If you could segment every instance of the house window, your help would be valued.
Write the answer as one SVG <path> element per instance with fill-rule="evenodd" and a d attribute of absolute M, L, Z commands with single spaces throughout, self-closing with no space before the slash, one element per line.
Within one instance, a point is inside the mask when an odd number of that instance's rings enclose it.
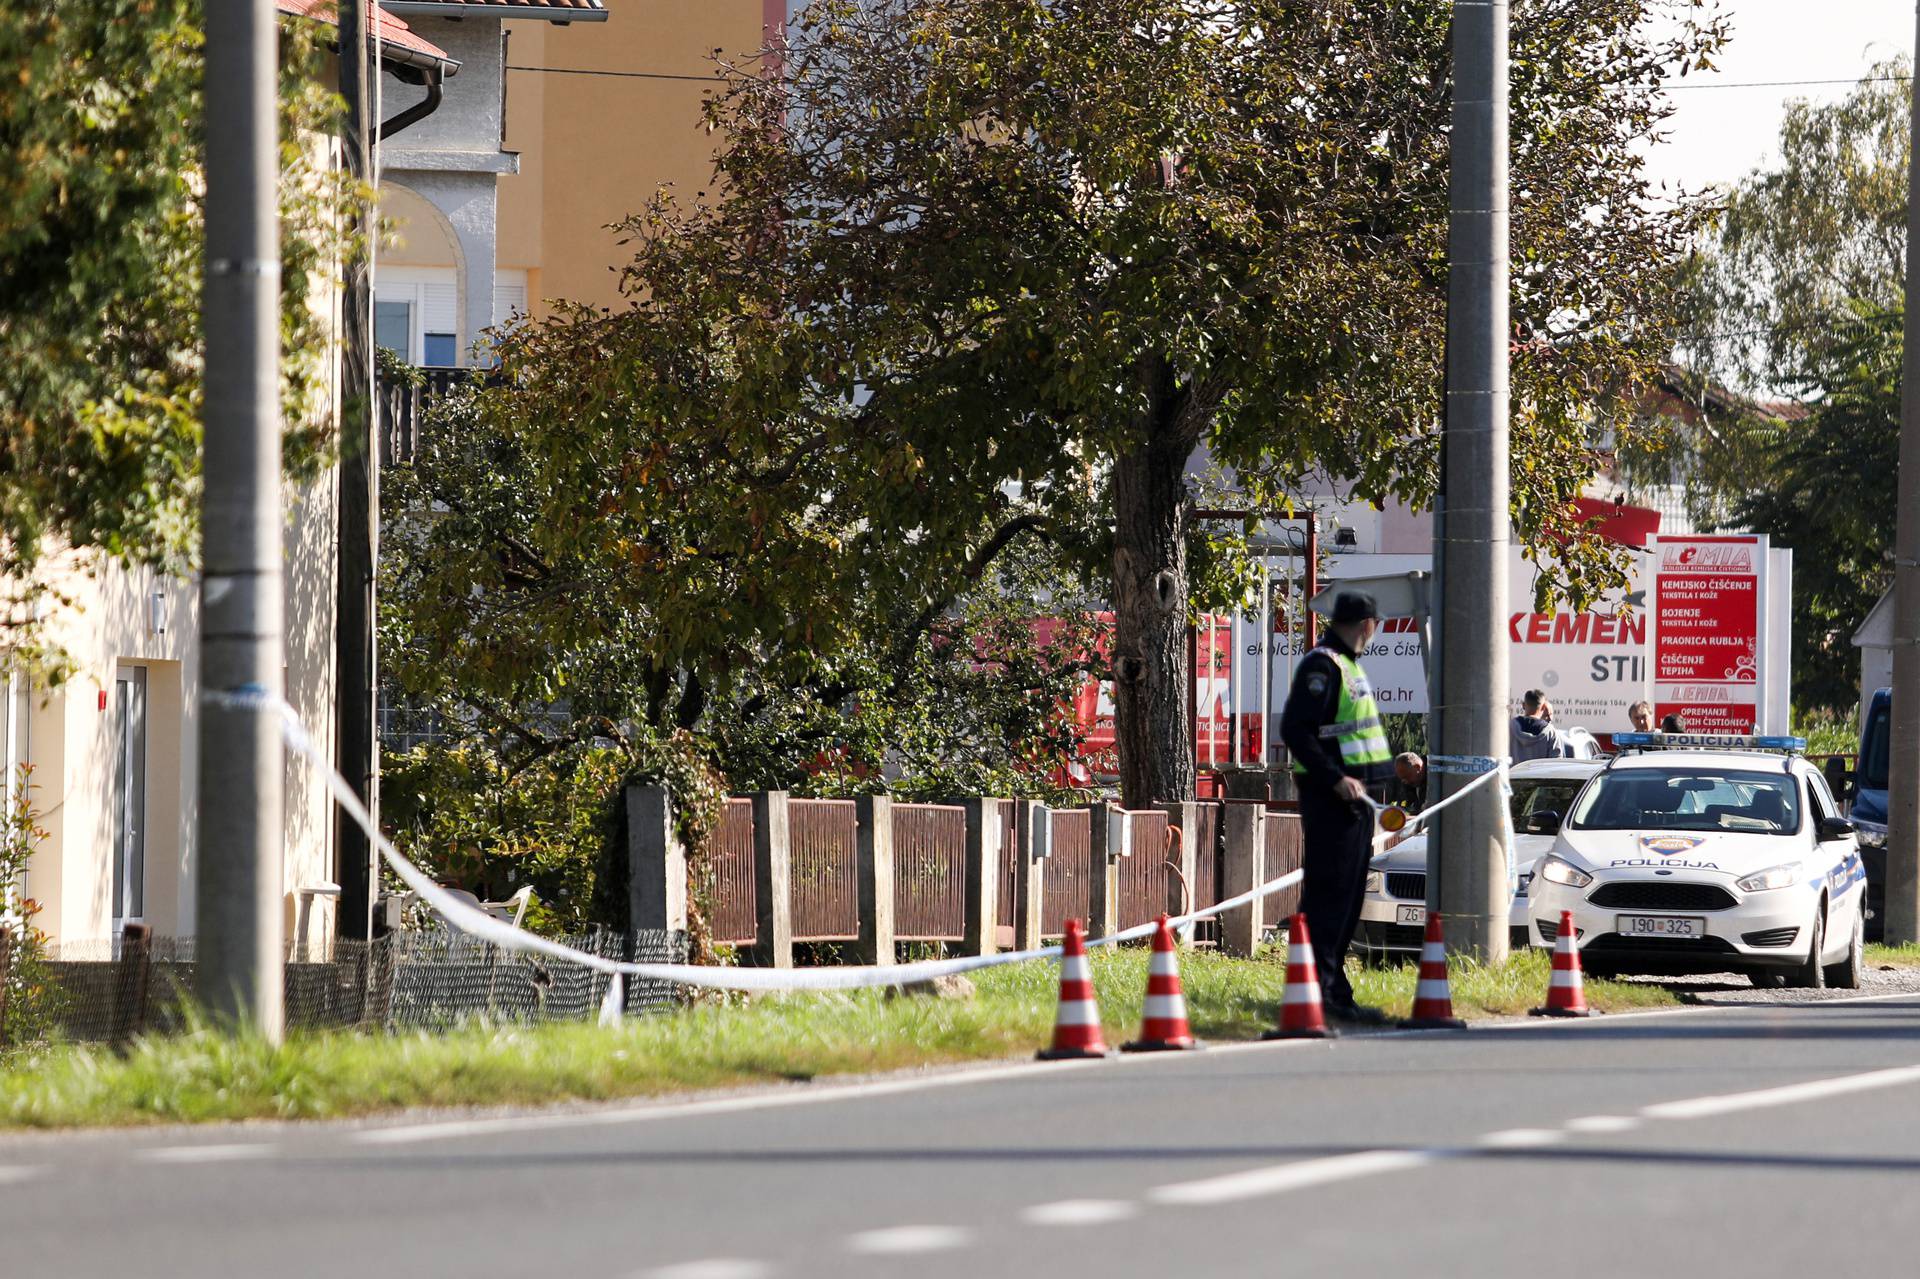
<path fill-rule="evenodd" d="M 377 269 L 375 288 L 375 342 L 409 363 L 432 367 L 449 367 L 459 365 L 462 345 L 459 321 L 459 292 L 453 268 L 396 266 Z"/>
<path fill-rule="evenodd" d="M 141 920 L 144 916 L 144 863 L 146 829 L 147 671 L 144 666 L 121 666 L 116 673 L 112 710 L 112 742 L 114 750 L 113 855 L 113 913 L 116 924 Z"/>
<path fill-rule="evenodd" d="M 374 335 L 376 344 L 405 362 L 411 362 L 412 305 L 407 302 L 375 301 Z"/>

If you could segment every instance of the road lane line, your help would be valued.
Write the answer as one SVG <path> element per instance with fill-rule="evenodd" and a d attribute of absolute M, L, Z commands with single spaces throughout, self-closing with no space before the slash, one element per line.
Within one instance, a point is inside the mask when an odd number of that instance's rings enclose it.
<path fill-rule="evenodd" d="M 37 1167 L 30 1167 L 14 1166 L 12 1167 L 0 1167 L 0 1185 L 15 1184 L 26 1181 L 38 1175 L 42 1170 Z"/>
<path fill-rule="evenodd" d="M 268 1157 L 276 1151 L 274 1146 L 263 1144 L 211 1144 L 147 1149 L 136 1152 L 133 1158 L 145 1162 L 176 1164 L 233 1161 Z"/>
<path fill-rule="evenodd" d="M 1562 1130 L 1539 1128 L 1517 1128 L 1486 1134 L 1473 1143 L 1481 1148 L 1506 1149 L 1530 1148 L 1548 1145 L 1563 1140 L 1565 1135 Z"/>
<path fill-rule="evenodd" d="M 752 1260 L 729 1258 L 713 1258 L 669 1265 L 636 1273 L 633 1279 L 761 1279 L 773 1273 L 773 1268 L 766 1263 Z"/>
<path fill-rule="evenodd" d="M 1641 1120 L 1625 1116 L 1597 1115 L 1578 1118 L 1568 1121 L 1564 1127 L 1568 1132 L 1578 1134 L 1614 1134 L 1632 1130 L 1640 1126 Z"/>
<path fill-rule="evenodd" d="M 960 1227 L 933 1225 L 908 1225 L 860 1232 L 848 1237 L 847 1246 L 854 1252 L 869 1255 L 911 1255 L 958 1248 L 971 1241 L 974 1232 Z"/>
<path fill-rule="evenodd" d="M 1420 1167 L 1454 1156 L 1458 1152 L 1438 1149 L 1368 1151 L 1325 1158 L 1297 1161 L 1193 1181 L 1156 1187 L 1146 1197 L 1154 1203 L 1183 1206 L 1204 1206 L 1243 1200 Z"/>
<path fill-rule="evenodd" d="M 1123 1200 L 1068 1200 L 1026 1207 L 1020 1214 L 1020 1219 L 1027 1224 L 1043 1226 L 1082 1226 L 1106 1224 L 1128 1219 L 1138 1214 L 1139 1205 Z"/>
<path fill-rule="evenodd" d="M 1742 1093 L 1726 1094 L 1655 1104 L 1642 1108 L 1639 1113 L 1646 1118 L 1684 1120 L 1793 1104 L 1920 1081 L 1920 1064 Z"/>

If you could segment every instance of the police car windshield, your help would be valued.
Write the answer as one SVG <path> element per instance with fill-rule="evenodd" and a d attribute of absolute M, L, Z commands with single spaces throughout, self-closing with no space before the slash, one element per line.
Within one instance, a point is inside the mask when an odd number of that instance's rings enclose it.
<path fill-rule="evenodd" d="M 1786 835 L 1799 830 L 1800 812 L 1797 781 L 1784 773 L 1730 772 L 1711 773 L 1633 768 L 1601 773 L 1585 792 L 1573 815 L 1572 828 L 1600 830 L 1665 830 Z"/>
<path fill-rule="evenodd" d="M 1527 818 L 1537 812 L 1552 812 L 1564 816 L 1569 810 L 1575 797 L 1586 782 L 1586 778 L 1528 780 L 1516 777 L 1512 781 L 1511 815 L 1516 826 L 1523 828 Z"/>

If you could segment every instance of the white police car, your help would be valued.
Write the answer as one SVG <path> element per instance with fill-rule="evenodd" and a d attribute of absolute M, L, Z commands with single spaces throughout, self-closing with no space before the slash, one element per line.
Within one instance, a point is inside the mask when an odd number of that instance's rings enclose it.
<path fill-rule="evenodd" d="M 1553 850 L 1536 862 L 1528 899 L 1531 930 L 1537 945 L 1554 942 L 1563 911 L 1570 911 L 1588 972 L 1670 974 L 1735 971 L 1748 973 L 1757 985 L 1857 987 L 1862 963 L 1865 874 L 1850 822 L 1841 816 L 1822 774 L 1798 755 L 1802 739 L 1653 733 L 1617 735 L 1614 745 L 1624 750 L 1593 778 L 1561 821 L 1542 811 L 1528 819 L 1531 833 L 1555 835 Z"/>
<path fill-rule="evenodd" d="M 1419 953 L 1424 933 L 1428 861 L 1427 836 L 1421 831 L 1392 846 L 1371 861 L 1355 944 L 1363 958 L 1370 961 Z M 1511 945 L 1517 948 L 1529 945 L 1528 892 L 1534 860 L 1553 849 L 1553 836 L 1524 833 L 1528 822 L 1536 813 L 1566 814 L 1583 785 L 1604 767 L 1604 758 L 1550 758 L 1530 761 L 1514 766 L 1510 775 L 1513 793 L 1510 808 L 1516 834 L 1515 860 L 1520 886 L 1510 908 Z"/>

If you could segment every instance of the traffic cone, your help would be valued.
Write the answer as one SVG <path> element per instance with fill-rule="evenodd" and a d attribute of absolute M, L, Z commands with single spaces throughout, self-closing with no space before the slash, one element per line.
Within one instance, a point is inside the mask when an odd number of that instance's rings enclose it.
<path fill-rule="evenodd" d="M 1278 1028 L 1264 1033 L 1262 1039 L 1332 1038 L 1334 1033 L 1325 1025 L 1322 1009 L 1321 993 L 1305 915 L 1293 915 L 1288 925 L 1289 943 L 1286 983 Z"/>
<path fill-rule="evenodd" d="M 1095 998 L 1081 921 L 1070 918 L 1067 923 L 1060 964 L 1060 995 L 1052 1045 L 1036 1055 L 1041 1060 L 1054 1060 L 1104 1057 L 1109 1052 L 1103 1040 L 1099 1009 Z"/>
<path fill-rule="evenodd" d="M 1467 1024 L 1453 1015 L 1441 914 L 1429 911 L 1411 1017 L 1401 1023 L 1405 1029 L 1465 1029 Z"/>
<path fill-rule="evenodd" d="M 1121 1045 L 1124 1052 L 1186 1050 L 1201 1047 L 1189 1028 L 1174 939 L 1166 913 L 1158 917 L 1150 958 L 1141 1032 L 1139 1039 Z"/>
<path fill-rule="evenodd" d="M 1590 1017 L 1593 1011 L 1586 1004 L 1575 929 L 1570 911 L 1562 911 L 1552 959 L 1552 972 L 1545 1006 L 1531 1009 L 1529 1015 L 1552 1017 Z"/>

